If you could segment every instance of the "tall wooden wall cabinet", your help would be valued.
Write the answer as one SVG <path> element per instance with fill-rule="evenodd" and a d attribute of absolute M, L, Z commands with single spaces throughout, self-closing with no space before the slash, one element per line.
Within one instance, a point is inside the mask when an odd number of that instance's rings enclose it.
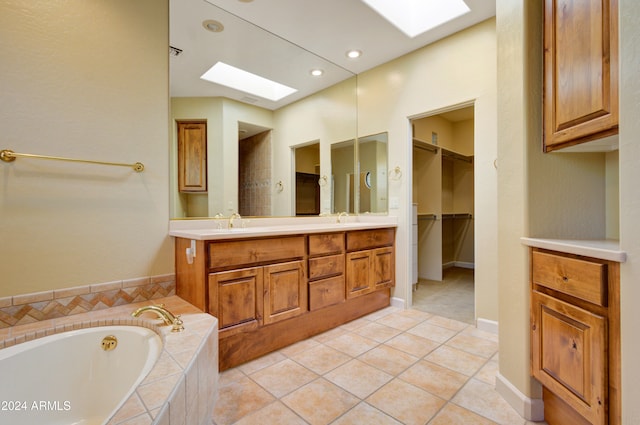
<path fill-rule="evenodd" d="M 618 0 L 545 0 L 544 7 L 544 95 L 543 104 L 544 126 L 544 151 L 547 152 L 613 135 L 618 133 Z"/>
<path fill-rule="evenodd" d="M 180 192 L 207 192 L 207 125 L 206 121 L 177 121 L 178 147 L 178 187 Z"/>

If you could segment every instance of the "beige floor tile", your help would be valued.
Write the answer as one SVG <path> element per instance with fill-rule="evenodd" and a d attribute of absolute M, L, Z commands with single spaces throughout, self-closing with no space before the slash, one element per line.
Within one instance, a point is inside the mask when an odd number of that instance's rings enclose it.
<path fill-rule="evenodd" d="M 487 359 L 457 349 L 443 345 L 425 357 L 424 359 L 432 362 L 468 376 L 473 376 L 487 361 Z"/>
<path fill-rule="evenodd" d="M 495 425 L 495 422 L 474 413 L 468 410 L 451 403 L 448 403 L 436 416 L 428 425 Z"/>
<path fill-rule="evenodd" d="M 462 374 L 424 360 L 417 363 L 400 375 L 399 378 L 442 398 L 448 400 L 467 382 L 468 377 Z"/>
<path fill-rule="evenodd" d="M 372 322 L 356 330 L 355 333 L 378 342 L 382 343 L 402 333 L 402 331 L 397 329 L 374 322 Z"/>
<path fill-rule="evenodd" d="M 234 424 L 235 425 L 305 425 L 308 423 L 302 419 L 280 401 L 276 401 L 257 411 L 250 415 L 246 416 Z"/>
<path fill-rule="evenodd" d="M 245 416 L 258 410 L 273 402 L 275 398 L 265 390 L 247 377 L 245 377 L 220 387 L 218 391 L 218 397 L 213 414 L 213 419 L 216 425 L 229 425 L 234 423 Z"/>
<path fill-rule="evenodd" d="M 278 352 L 272 352 L 274 353 L 267 354 L 263 356 L 244 364 L 241 365 L 237 368 L 240 370 L 247 375 L 248 375 L 264 368 L 277 363 L 285 359 L 286 358 L 282 353 Z"/>
<path fill-rule="evenodd" d="M 419 324 L 411 329 L 407 330 L 407 333 L 429 339 L 436 342 L 441 343 L 445 342 L 457 334 L 457 332 L 434 324 L 431 324 L 430 321 L 426 321 Z"/>
<path fill-rule="evenodd" d="M 368 314 L 365 318 L 371 321 L 375 321 L 390 314 L 395 313 L 402 311 L 403 310 L 397 307 L 390 306 L 372 313 Z"/>
<path fill-rule="evenodd" d="M 350 409 L 359 402 L 358 398 L 323 378 L 320 378 L 304 386 L 281 399 L 283 403 L 312 425 L 327 425 Z"/>
<path fill-rule="evenodd" d="M 320 345 L 320 342 L 314 339 L 306 339 L 283 348 L 278 352 L 282 354 L 289 357 Z"/>
<path fill-rule="evenodd" d="M 360 360 L 385 372 L 395 376 L 401 373 L 417 361 L 418 361 L 418 357 L 414 356 L 403 351 L 398 350 L 388 345 L 381 345 L 359 356 L 359 360 Z"/>
<path fill-rule="evenodd" d="M 470 379 L 467 383 L 456 395 L 451 401 L 458 405 L 490 419 L 501 425 L 523 425 L 526 421 L 517 414 L 515 410 L 496 392 L 494 387 L 490 385 L 475 379 Z"/>
<path fill-rule="evenodd" d="M 404 331 L 411 328 L 415 326 L 421 322 L 421 320 L 412 318 L 398 313 L 393 313 L 376 320 L 376 323 L 382 324 L 399 330 Z"/>
<path fill-rule="evenodd" d="M 339 327 L 341 329 L 348 331 L 354 331 L 372 322 L 366 318 L 359 318 L 344 324 Z"/>
<path fill-rule="evenodd" d="M 431 319 L 428 320 L 429 323 L 452 330 L 457 331 L 461 331 L 470 325 L 467 323 L 452 319 L 441 316 L 434 315 Z"/>
<path fill-rule="evenodd" d="M 393 376 L 373 367 L 368 365 L 360 360 L 354 359 L 343 365 L 324 375 L 324 378 L 346 390 L 358 397 L 363 399 L 370 395 L 392 379 Z"/>
<path fill-rule="evenodd" d="M 328 341 L 332 340 L 346 333 L 347 331 L 339 327 L 327 331 L 313 337 L 313 340 L 320 343 L 324 343 Z"/>
<path fill-rule="evenodd" d="M 474 376 L 474 378 L 493 386 L 495 386 L 496 377 L 499 370 L 498 361 L 491 360 L 484 365 Z"/>
<path fill-rule="evenodd" d="M 229 369 L 220 373 L 219 376 L 219 380 L 218 384 L 220 388 L 221 387 L 243 378 L 246 376 L 244 373 L 237 368 L 232 368 L 234 369 Z"/>
<path fill-rule="evenodd" d="M 394 379 L 368 398 L 366 400 L 368 403 L 391 416 L 405 425 L 422 425 L 428 422 L 440 409 L 445 403 L 445 401 L 417 387 L 398 379 Z"/>
<path fill-rule="evenodd" d="M 434 316 L 430 313 L 414 309 L 406 309 L 408 310 L 403 310 L 395 314 L 397 314 L 402 315 L 408 317 L 409 317 L 422 321 L 426 320 Z"/>
<path fill-rule="evenodd" d="M 364 402 L 363 401 L 338 419 L 331 424 L 333 425 L 402 425 L 401 423 L 379 410 Z"/>
<path fill-rule="evenodd" d="M 497 342 L 477 337 L 461 332 L 449 340 L 445 345 L 459 349 L 472 354 L 480 356 L 487 359 L 491 358 L 498 350 L 498 346 Z"/>
<path fill-rule="evenodd" d="M 293 360 L 314 372 L 321 375 L 345 363 L 351 359 L 350 356 L 332 348 L 324 345 L 320 345 L 290 356 Z"/>
<path fill-rule="evenodd" d="M 335 338 L 325 342 L 325 344 L 351 356 L 356 357 L 366 352 L 380 344 L 375 341 L 357 334 L 355 333 L 347 332 Z"/>
<path fill-rule="evenodd" d="M 384 345 L 390 346 L 394 348 L 405 352 L 416 357 L 421 358 L 439 347 L 440 344 L 432 340 L 411 334 L 405 332 L 387 341 Z"/>
<path fill-rule="evenodd" d="M 279 398 L 316 379 L 318 375 L 302 366 L 290 359 L 287 359 L 262 369 L 250 375 L 253 380 L 276 397 Z"/>
<path fill-rule="evenodd" d="M 461 333 L 485 339 L 498 343 L 498 334 L 496 333 L 481 330 L 473 326 L 468 326 L 470 327 L 465 328 Z"/>

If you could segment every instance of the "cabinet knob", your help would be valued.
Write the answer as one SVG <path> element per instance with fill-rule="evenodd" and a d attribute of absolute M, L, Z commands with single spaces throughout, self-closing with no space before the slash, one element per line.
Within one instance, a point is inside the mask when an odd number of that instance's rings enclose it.
<path fill-rule="evenodd" d="M 567 276 L 563 276 L 562 279 L 563 282 L 566 283 L 570 280 L 569 279 Z"/>

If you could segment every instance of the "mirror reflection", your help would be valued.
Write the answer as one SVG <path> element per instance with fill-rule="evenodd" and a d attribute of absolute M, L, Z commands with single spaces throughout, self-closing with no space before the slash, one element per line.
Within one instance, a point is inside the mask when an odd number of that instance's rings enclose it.
<path fill-rule="evenodd" d="M 387 133 L 380 133 L 380 134 L 364 137 L 358 139 L 359 179 L 359 202 L 358 213 L 380 213 L 387 212 L 388 184 L 387 174 L 388 170 L 387 161 Z"/>
<path fill-rule="evenodd" d="M 355 155 L 355 140 L 351 139 L 343 142 L 336 143 L 331 146 L 331 183 L 332 203 L 331 212 L 335 214 L 342 212 L 346 212 L 350 214 L 355 213 L 356 195 L 354 185 Z"/>

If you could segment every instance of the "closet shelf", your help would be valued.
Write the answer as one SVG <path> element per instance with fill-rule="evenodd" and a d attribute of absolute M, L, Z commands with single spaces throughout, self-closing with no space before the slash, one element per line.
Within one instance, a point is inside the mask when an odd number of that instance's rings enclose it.
<path fill-rule="evenodd" d="M 437 220 L 437 215 L 435 214 L 430 214 L 418 213 L 417 216 L 418 220 L 433 220 L 433 221 Z"/>
<path fill-rule="evenodd" d="M 413 147 L 419 149 L 428 151 L 434 154 L 438 152 L 438 147 L 429 142 L 413 137 L 415 138 L 412 138 L 413 143 Z"/>
<path fill-rule="evenodd" d="M 450 213 L 448 214 L 442 214 L 442 218 L 445 219 L 472 219 L 473 217 L 471 213 Z"/>

